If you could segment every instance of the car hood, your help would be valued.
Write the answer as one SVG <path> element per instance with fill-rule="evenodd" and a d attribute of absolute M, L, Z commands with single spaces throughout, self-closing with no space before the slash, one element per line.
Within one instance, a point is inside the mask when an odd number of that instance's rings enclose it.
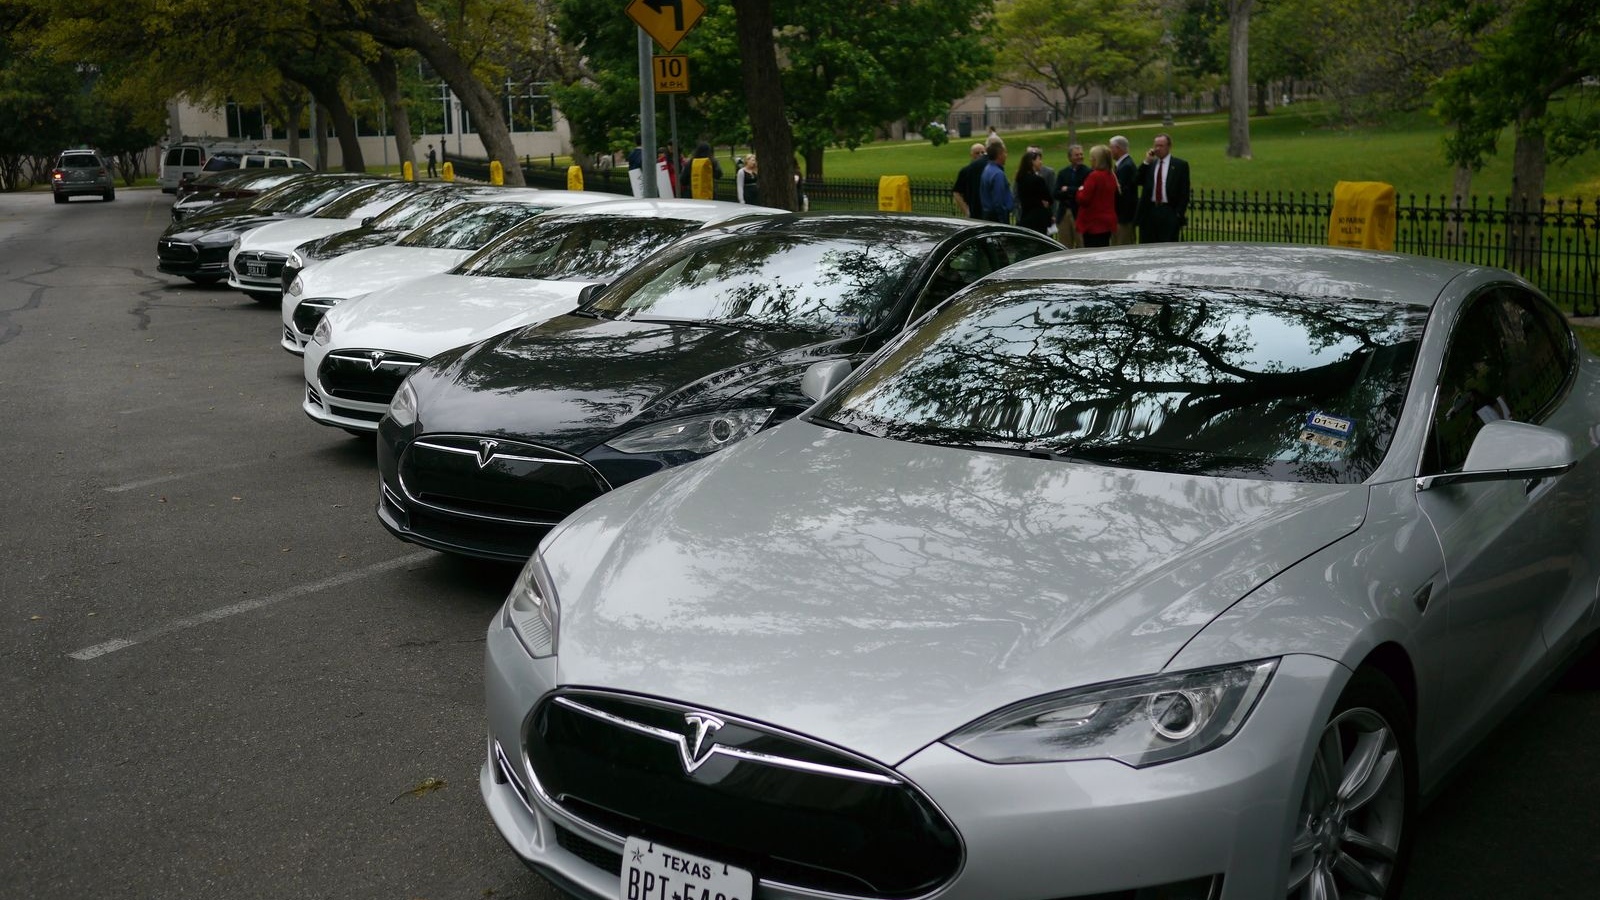
<path fill-rule="evenodd" d="M 302 287 L 301 298 L 326 297 L 352 298 L 419 277 L 446 272 L 474 251 L 380 246 L 311 264 L 299 274 Z"/>
<path fill-rule="evenodd" d="M 796 405 L 804 405 L 797 390 L 803 363 L 788 357 L 810 360 L 814 348 L 825 336 L 810 332 L 772 332 L 683 324 L 612 320 L 565 314 L 537 326 L 510 331 L 473 348 L 443 374 L 447 384 L 429 386 L 418 416 L 426 430 L 510 435 L 580 454 L 639 420 L 665 418 L 686 410 L 721 405 L 775 379 L 768 377 L 775 368 L 795 370 L 780 380 Z M 751 399 L 751 406 L 783 403 L 763 393 Z"/>
<path fill-rule="evenodd" d="M 351 348 L 381 349 L 428 357 L 451 348 L 475 342 L 510 329 L 542 321 L 575 307 L 578 294 L 588 282 L 550 281 L 458 275 L 443 273 L 410 280 L 370 293 L 354 302 L 339 304 L 327 313 L 335 342 L 328 349 Z"/>
<path fill-rule="evenodd" d="M 331 259 L 360 250 L 392 244 L 408 233 L 409 229 L 403 228 L 378 228 L 368 225 L 326 236 L 310 243 L 316 259 L 323 260 Z"/>
<path fill-rule="evenodd" d="M 543 547 L 560 602 L 559 682 L 662 696 L 790 728 L 893 764 L 996 708 L 1053 691 L 1158 672 L 1208 622 L 1264 581 L 1361 526 L 1368 496 L 1365 486 L 1280 483 L 1147 472 L 910 444 L 835 431 L 795 420 L 699 462 L 601 497 L 559 527 Z"/>
<path fill-rule="evenodd" d="M 254 229 L 240 240 L 240 251 L 274 251 L 288 254 L 302 243 L 354 228 L 359 226 L 359 220 L 310 217 L 277 220 Z"/>
<path fill-rule="evenodd" d="M 234 231 L 245 231 L 283 220 L 281 216 L 252 213 L 240 213 L 221 215 L 203 213 L 189 216 L 169 227 L 163 234 L 163 238 L 178 241 L 192 241 L 210 233 L 227 230 Z"/>

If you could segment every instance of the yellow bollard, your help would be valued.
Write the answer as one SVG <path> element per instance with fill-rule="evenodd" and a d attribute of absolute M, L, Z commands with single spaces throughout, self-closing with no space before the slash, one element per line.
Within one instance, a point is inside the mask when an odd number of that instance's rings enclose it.
<path fill-rule="evenodd" d="M 879 178 L 878 211 L 898 211 L 907 212 L 911 211 L 911 196 L 908 176 L 900 175 L 886 175 Z"/>
<path fill-rule="evenodd" d="M 489 171 L 489 180 L 491 185 L 501 186 L 504 185 L 504 168 L 502 163 L 498 159 L 490 162 Z"/>
<path fill-rule="evenodd" d="M 585 190 L 583 172 L 581 167 L 577 165 L 572 165 L 568 167 L 567 178 L 567 189 L 570 191 L 581 191 Z"/>
<path fill-rule="evenodd" d="M 714 195 L 714 176 L 713 161 L 708 158 L 697 158 L 692 161 L 691 168 L 691 196 L 695 199 L 710 200 Z"/>
<path fill-rule="evenodd" d="M 444 182 L 454 182 L 454 176 L 453 163 L 446 161 L 441 168 L 441 177 Z"/>
<path fill-rule="evenodd" d="M 402 163 L 402 179 L 408 182 L 415 181 L 415 174 L 413 164 L 409 161 Z"/>

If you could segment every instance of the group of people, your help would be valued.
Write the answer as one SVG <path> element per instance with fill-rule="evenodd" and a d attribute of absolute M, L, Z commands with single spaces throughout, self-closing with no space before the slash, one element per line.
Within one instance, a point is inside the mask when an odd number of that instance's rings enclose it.
<path fill-rule="evenodd" d="M 674 170 L 670 161 L 675 151 L 670 142 L 657 150 L 657 164 L 666 171 L 673 195 L 681 197 L 690 196 L 690 185 L 695 161 L 702 158 L 711 160 L 713 179 L 720 180 L 723 176 L 723 170 L 709 143 L 700 142 L 691 156 L 682 157 L 678 167 Z M 752 152 L 737 159 L 734 177 L 736 201 L 742 204 L 761 205 L 760 169 L 756 154 Z M 809 204 L 797 168 L 795 179 L 796 202 L 799 209 L 807 208 Z M 640 169 L 643 161 L 642 148 L 636 147 L 626 156 L 629 169 Z"/>
<path fill-rule="evenodd" d="M 1136 243 L 1177 242 L 1191 193 L 1188 162 L 1171 155 L 1171 135 L 1157 134 L 1141 163 L 1134 163 L 1126 136 L 1118 135 L 1088 150 L 1088 164 L 1081 144 L 1069 147 L 1069 166 L 1057 173 L 1043 163 L 1043 150 L 1035 145 L 1026 148 L 1012 178 L 1006 177 L 1007 150 L 1003 140 L 993 133 L 988 141 L 971 145 L 971 161 L 958 172 L 951 197 L 963 215 L 1000 222 L 1013 222 L 1046 234 L 1054 234 L 1067 247 L 1098 247 Z"/>

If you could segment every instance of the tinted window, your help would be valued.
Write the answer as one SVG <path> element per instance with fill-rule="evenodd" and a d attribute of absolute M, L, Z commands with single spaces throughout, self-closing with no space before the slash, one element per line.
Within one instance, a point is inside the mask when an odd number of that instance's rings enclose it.
<path fill-rule="evenodd" d="M 98 157 L 91 154 L 73 154 L 60 157 L 59 168 L 101 168 L 102 164 Z"/>
<path fill-rule="evenodd" d="M 477 250 L 495 238 L 544 211 L 542 207 L 524 203 L 471 203 L 460 205 L 441 214 L 396 243 L 400 246 L 460 250 Z"/>
<path fill-rule="evenodd" d="M 989 238 L 997 256 L 997 267 L 1002 268 L 1018 262 L 1061 249 L 1055 242 L 1034 240 L 1020 235 L 1002 235 Z"/>
<path fill-rule="evenodd" d="M 1460 471 L 1473 439 L 1485 423 L 1503 419 L 1538 423 L 1566 385 L 1573 359 L 1569 331 L 1548 305 L 1516 288 L 1502 287 L 1485 291 L 1471 301 L 1451 332 L 1450 343 L 1440 377 L 1431 437 L 1423 464 L 1424 473 Z"/>
<path fill-rule="evenodd" d="M 759 233 L 697 244 L 636 272 L 605 293 L 590 309 L 624 318 L 686 320 L 836 333 L 858 331 L 876 324 L 899 297 L 905 281 L 924 257 L 877 240 L 861 238 L 823 238 L 770 233 Z"/>
<path fill-rule="evenodd" d="M 819 407 L 818 414 L 891 439 L 1018 453 L 1067 456 L 1117 466 L 1196 474 L 1324 482 L 1359 482 L 1369 475 L 1389 448 L 1427 312 L 1424 308 L 1349 300 L 1135 284 L 1001 283 L 976 287 L 950 302 L 880 355 L 862 377 Z"/>
<path fill-rule="evenodd" d="M 663 218 L 611 217 L 586 217 L 578 219 L 561 217 L 529 222 L 466 260 L 456 272 L 460 274 L 556 280 L 609 280 L 649 254 L 699 226 L 700 222 Z"/>
<path fill-rule="evenodd" d="M 346 179 L 328 180 L 319 178 L 290 182 L 272 193 L 259 196 L 251 211 L 272 214 L 292 214 L 309 213 L 353 188 L 355 183 Z"/>
<path fill-rule="evenodd" d="M 372 224 L 377 228 L 387 229 L 414 228 L 426 222 L 440 212 L 460 203 L 465 199 L 462 192 L 454 189 L 420 190 L 376 216 Z"/>
<path fill-rule="evenodd" d="M 908 321 L 913 321 L 990 272 L 991 268 L 988 251 L 982 241 L 971 241 L 950 254 L 936 271 L 911 311 Z"/>
<path fill-rule="evenodd" d="M 398 181 L 381 182 L 353 191 L 330 202 L 316 211 L 315 217 L 331 219 L 357 219 L 376 215 L 418 190 L 413 183 Z"/>

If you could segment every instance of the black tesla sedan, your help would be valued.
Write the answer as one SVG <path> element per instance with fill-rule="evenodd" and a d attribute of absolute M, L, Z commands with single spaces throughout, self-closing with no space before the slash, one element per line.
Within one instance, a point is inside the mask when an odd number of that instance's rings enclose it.
<path fill-rule="evenodd" d="M 912 321 L 982 275 L 1060 246 L 1037 232 L 975 220 L 873 213 L 777 216 L 718 228 L 681 240 L 605 288 L 591 290 L 577 309 L 538 325 L 518 329 L 439 355 L 417 369 L 401 387 L 379 428 L 380 520 L 399 538 L 448 552 L 506 560 L 524 559 L 553 524 L 601 493 L 654 472 L 708 455 L 810 406 L 798 389 L 802 373 L 812 362 L 858 359 L 878 348 Z"/>

